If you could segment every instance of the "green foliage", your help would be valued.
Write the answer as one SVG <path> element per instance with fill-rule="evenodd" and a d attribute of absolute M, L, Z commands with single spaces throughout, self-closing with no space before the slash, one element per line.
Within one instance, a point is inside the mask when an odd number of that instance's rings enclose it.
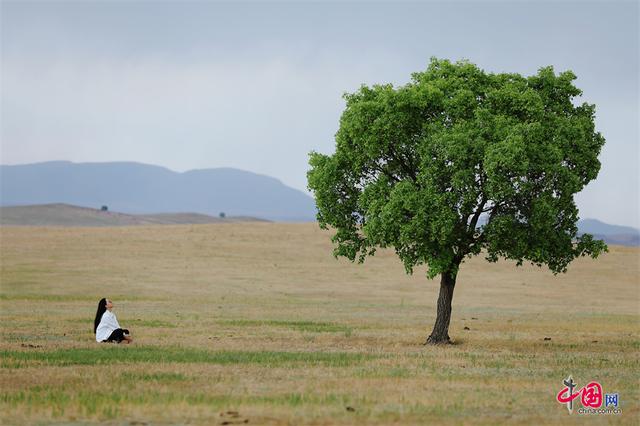
<path fill-rule="evenodd" d="M 552 67 L 541 68 L 536 75 L 527 78 L 517 74 L 491 74 L 466 61 L 454 63 L 433 58 L 426 71 L 413 74 L 411 82 L 399 88 L 388 85 L 363 86 L 354 93 L 344 95 L 346 105 L 336 137 L 336 152 L 332 156 L 311 152 L 308 185 L 315 196 L 320 227 L 334 229 L 335 255 L 362 262 L 379 247 L 393 247 L 409 273 L 416 265 L 427 264 L 429 278 L 444 272 L 455 273 L 466 256 L 478 255 L 484 248 L 488 261 L 496 261 L 499 257 L 547 265 L 553 273 L 563 272 L 574 258 L 586 255 L 596 257 L 608 247 L 589 235 L 577 236 L 578 211 L 572 197 L 597 176 L 600 166 L 598 156 L 605 140 L 594 128 L 595 107 L 585 103 L 576 107 L 572 100 L 582 92 L 571 83 L 576 77 L 571 71 L 555 74 Z"/>

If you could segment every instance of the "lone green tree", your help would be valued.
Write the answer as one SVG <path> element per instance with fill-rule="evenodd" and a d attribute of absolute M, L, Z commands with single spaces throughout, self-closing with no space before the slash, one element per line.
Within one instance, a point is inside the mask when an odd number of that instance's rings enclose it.
<path fill-rule="evenodd" d="M 315 196 L 319 225 L 324 229 L 333 228 L 334 255 L 362 262 L 378 248 L 393 248 L 410 274 L 417 265 L 427 265 L 427 278 L 441 275 L 435 326 L 425 342 L 434 344 L 450 342 L 449 329 L 452 299 L 458 271 L 465 258 L 483 253 L 491 263 L 501 258 L 547 266 L 553 273 L 566 272 L 567 265 L 576 257 L 588 255 L 594 258 L 607 249 L 605 244 L 589 235 L 578 236 L 578 213 L 573 196 L 597 176 L 600 166 L 598 156 L 605 140 L 594 128 L 595 106 L 584 103 L 576 107 L 572 100 L 583 93 L 571 83 L 577 77 L 570 71 L 556 74 L 552 67 L 541 68 L 537 74 L 529 77 L 507 73 L 487 73 L 468 61 L 453 62 L 433 58 L 425 71 L 414 73 L 409 84 L 395 88 L 391 84 L 364 86 L 354 93 L 344 95 L 346 104 L 335 139 L 337 148 L 332 156 L 311 152 L 308 186 Z"/>

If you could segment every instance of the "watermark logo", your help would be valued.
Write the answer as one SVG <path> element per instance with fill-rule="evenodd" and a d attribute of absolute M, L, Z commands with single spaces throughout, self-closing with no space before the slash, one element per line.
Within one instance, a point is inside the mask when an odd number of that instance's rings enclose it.
<path fill-rule="evenodd" d="M 618 407 L 619 401 L 619 397 L 618 393 L 612 393 L 604 394 L 602 386 L 599 382 L 593 381 L 580 388 L 578 388 L 572 377 L 570 376 L 562 381 L 564 386 L 556 396 L 556 400 L 560 403 L 565 405 L 571 415 L 574 409 L 574 402 L 579 396 L 582 406 L 577 410 L 579 414 L 621 414 L 622 410 Z"/>
<path fill-rule="evenodd" d="M 605 407 L 613 406 L 615 408 L 619 407 L 618 406 L 618 393 L 614 393 L 610 394 L 605 394 Z"/>

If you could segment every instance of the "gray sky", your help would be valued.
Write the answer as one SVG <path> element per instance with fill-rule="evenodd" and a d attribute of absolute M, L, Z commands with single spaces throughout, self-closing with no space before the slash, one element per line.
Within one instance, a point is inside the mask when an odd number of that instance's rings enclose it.
<path fill-rule="evenodd" d="M 19 164 L 52 160 L 91 161 L 134 161 L 161 165 L 180 172 L 195 168 L 234 167 L 276 177 L 292 187 L 305 190 L 308 151 L 332 152 L 340 114 L 344 107 L 342 92 L 356 90 L 360 84 L 386 83 L 405 84 L 413 72 L 425 69 L 431 55 L 454 60 L 466 58 L 488 71 L 533 74 L 542 66 L 553 65 L 557 71 L 574 70 L 585 101 L 597 104 L 597 127 L 607 139 L 599 178 L 576 197 L 583 217 L 639 227 L 639 35 L 637 2 L 415 2 L 287 3 L 154 2 L 1 2 L 1 164 Z"/>

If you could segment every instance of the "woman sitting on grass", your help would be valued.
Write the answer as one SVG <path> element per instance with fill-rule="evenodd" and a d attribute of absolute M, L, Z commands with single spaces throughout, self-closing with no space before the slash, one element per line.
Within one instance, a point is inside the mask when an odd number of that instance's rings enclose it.
<path fill-rule="evenodd" d="M 124 341 L 128 344 L 132 342 L 132 339 L 129 335 L 129 330 L 121 328 L 115 315 L 111 311 L 113 307 L 113 302 L 109 299 L 104 298 L 99 301 L 99 303 L 94 323 L 94 332 L 96 335 L 96 342 L 115 342 L 120 343 Z"/>

